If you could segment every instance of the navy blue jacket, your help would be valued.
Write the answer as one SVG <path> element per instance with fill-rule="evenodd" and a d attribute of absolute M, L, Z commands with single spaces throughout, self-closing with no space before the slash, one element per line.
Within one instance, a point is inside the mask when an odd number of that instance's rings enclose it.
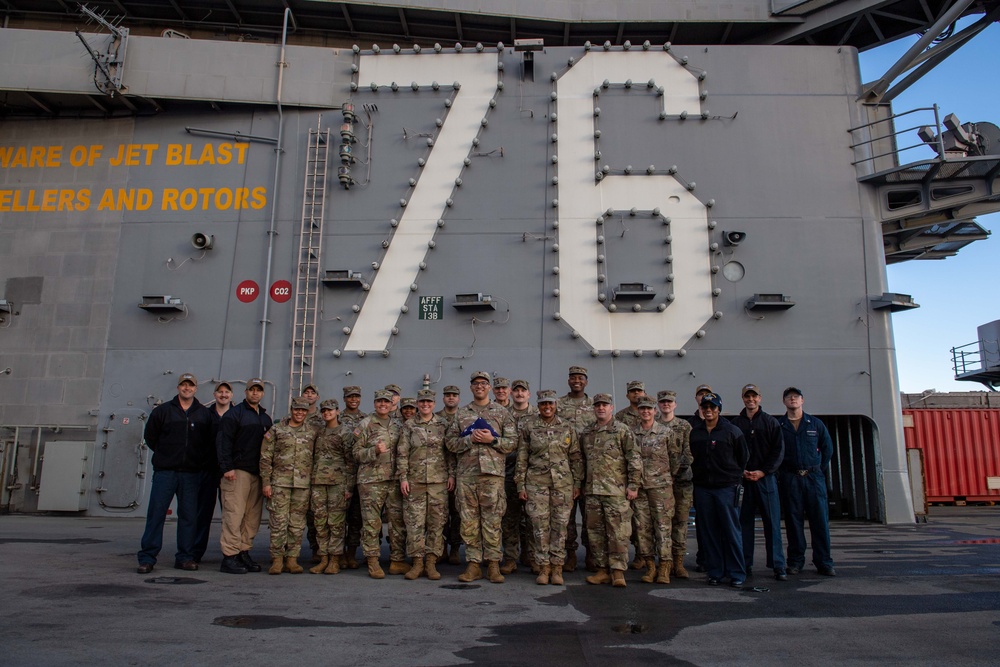
<path fill-rule="evenodd" d="M 152 463 L 154 470 L 171 470 L 181 472 L 198 472 L 206 469 L 211 459 L 212 439 L 211 416 L 207 408 L 195 398 L 186 412 L 181 406 L 179 398 L 176 394 L 173 399 L 154 408 L 151 413 L 144 430 L 144 439 L 147 447 L 153 452 Z"/>
<path fill-rule="evenodd" d="M 259 405 L 256 411 L 245 400 L 238 405 L 231 407 L 221 419 L 216 442 L 219 468 L 223 473 L 237 469 L 242 470 L 259 476 L 261 449 L 263 436 L 272 427 L 272 420 L 263 407 Z"/>
<path fill-rule="evenodd" d="M 832 440 L 827 429 L 821 420 L 804 412 L 797 432 L 784 414 L 778 419 L 783 437 L 785 454 L 780 470 L 792 472 L 800 470 L 820 470 L 827 473 L 833 452 Z"/>
<path fill-rule="evenodd" d="M 768 475 L 772 475 L 776 473 L 783 459 L 784 451 L 784 446 L 780 423 L 774 417 L 759 409 L 752 418 L 747 418 L 745 408 L 739 415 L 733 418 L 732 423 L 742 431 L 746 439 L 749 451 L 749 459 L 746 466 L 746 470 L 759 470 Z"/>
<path fill-rule="evenodd" d="M 690 437 L 690 444 L 693 461 L 692 465 L 693 481 L 696 486 L 719 488 L 738 485 L 741 481 L 748 457 L 746 441 L 741 430 L 724 418 L 720 417 L 715 428 L 709 432 L 704 421 L 694 425 Z"/>

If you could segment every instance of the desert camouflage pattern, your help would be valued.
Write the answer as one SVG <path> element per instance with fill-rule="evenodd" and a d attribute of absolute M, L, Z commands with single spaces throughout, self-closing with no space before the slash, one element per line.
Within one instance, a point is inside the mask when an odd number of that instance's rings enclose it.
<path fill-rule="evenodd" d="M 499 561 L 502 555 L 501 540 L 501 518 L 506 509 L 506 497 L 504 489 L 504 477 L 495 475 L 481 475 L 477 477 L 467 476 L 459 476 L 456 497 L 460 518 L 460 536 L 466 547 L 466 558 L 468 562 Z"/>
<path fill-rule="evenodd" d="M 370 415 L 360 422 L 353 432 L 353 454 L 358 463 L 357 480 L 359 485 L 395 480 L 397 475 L 396 466 L 397 448 L 402 429 L 402 423 L 394 418 L 381 419 L 374 415 Z M 379 442 L 383 442 L 388 450 L 380 454 L 375 450 Z"/>
<path fill-rule="evenodd" d="M 347 525 L 347 550 L 354 554 L 360 545 L 361 523 L 362 523 L 360 509 L 359 493 L 356 484 L 352 491 L 352 497 L 349 503 Z M 348 446 L 353 449 L 354 436 L 353 431 L 368 415 L 360 410 L 356 413 L 341 412 L 339 416 L 339 422 L 346 427 L 349 439 Z"/>
<path fill-rule="evenodd" d="M 673 556 L 684 556 L 687 551 L 687 541 L 689 513 L 693 503 L 693 487 L 691 465 L 693 460 L 690 448 L 690 435 L 692 428 L 687 420 L 676 417 L 668 422 L 663 421 L 658 414 L 657 421 L 667 427 L 670 431 L 670 438 L 680 450 L 678 470 L 674 476 L 673 490 L 674 496 L 674 509 L 671 538 Z"/>
<path fill-rule="evenodd" d="M 622 495 L 587 495 L 586 500 L 586 510 L 585 517 L 591 555 L 598 567 L 625 571 L 628 565 L 628 554 L 632 512 L 630 504 L 623 493 Z"/>
<path fill-rule="evenodd" d="M 310 505 L 313 513 L 317 544 L 316 551 L 319 555 L 338 555 L 344 550 L 348 507 L 350 502 L 344 495 L 348 492 L 353 492 L 353 484 L 336 483 L 332 484 L 314 484 L 311 489 Z"/>
<path fill-rule="evenodd" d="M 275 486 L 305 489 L 310 487 L 313 463 L 314 444 L 318 433 L 316 428 L 304 423 L 297 427 L 279 424 L 272 425 L 270 430 L 264 435 L 261 448 L 260 473 L 262 486 Z"/>
<path fill-rule="evenodd" d="M 352 447 L 348 444 L 348 440 L 353 440 L 352 430 L 347 425 L 341 424 L 333 428 L 327 428 L 324 423 L 324 427 L 319 433 L 315 443 L 313 455 L 313 467 L 311 479 L 313 485 L 341 484 L 352 488 L 356 483 L 357 463 L 353 454 Z"/>
<path fill-rule="evenodd" d="M 626 491 L 638 491 L 642 480 L 642 465 L 641 456 L 632 431 L 622 423 L 612 419 L 608 424 L 602 425 L 594 424 L 586 430 L 581 438 L 581 444 L 586 464 L 586 476 L 583 491 L 586 495 L 617 496 L 624 498 Z"/>
<path fill-rule="evenodd" d="M 658 488 L 666 486 L 672 486 L 674 476 L 680 468 L 682 452 L 680 439 L 674 435 L 671 429 L 654 421 L 650 429 L 646 430 L 640 425 L 633 426 L 633 431 L 636 443 L 639 448 L 642 461 L 642 488 Z"/>
<path fill-rule="evenodd" d="M 448 493 L 446 483 L 425 483 L 409 480 L 409 495 L 404 502 L 404 517 L 406 530 L 407 554 L 412 558 L 419 558 L 432 555 L 439 558 L 443 553 L 444 543 L 444 529 L 448 514 Z"/>
<path fill-rule="evenodd" d="M 619 411 L 614 415 L 614 419 L 623 423 L 631 429 L 635 429 L 639 424 L 641 420 L 637 409 L 630 405 L 629 406 Z"/>
<path fill-rule="evenodd" d="M 578 437 L 588 427 L 595 423 L 596 419 L 593 412 L 593 407 L 591 398 L 586 395 L 580 398 L 574 398 L 567 394 L 558 399 L 557 404 L 557 416 L 574 424 L 577 429 Z"/>
<path fill-rule="evenodd" d="M 445 438 L 448 422 L 434 414 L 429 421 L 420 421 L 419 416 L 405 423 L 402 429 L 397 448 L 397 463 L 398 479 L 402 481 L 417 482 L 427 484 L 447 482 L 448 478 L 455 476 L 456 468 L 455 456 L 445 446 Z"/>
<path fill-rule="evenodd" d="M 570 512 L 573 506 L 573 486 L 556 487 L 548 485 L 537 485 L 528 481 L 523 488 L 528 497 L 524 504 L 531 529 L 531 554 L 534 562 L 540 565 L 564 565 L 566 556 L 567 532 Z"/>
<path fill-rule="evenodd" d="M 637 554 L 645 558 L 656 556 L 666 561 L 672 559 L 672 523 L 675 504 L 673 485 L 668 485 L 647 489 L 640 489 L 637 497 L 633 502 Z"/>
<path fill-rule="evenodd" d="M 302 538 L 305 527 L 305 518 L 310 502 L 310 489 L 272 485 L 272 497 L 268 500 L 270 540 L 270 553 L 272 558 L 298 557 L 301 548 Z"/>
<path fill-rule="evenodd" d="M 392 560 L 403 561 L 405 556 L 405 528 L 402 497 L 398 484 L 395 480 L 366 483 L 358 481 L 362 519 L 361 545 L 365 557 L 378 557 L 380 553 L 380 541 L 382 525 L 382 511 L 385 510 L 389 526 L 389 534 L 390 556 Z"/>
<path fill-rule="evenodd" d="M 516 450 L 517 438 L 516 425 L 508 409 L 496 403 L 491 401 L 482 407 L 472 403 L 458 409 L 454 420 L 449 424 L 446 437 L 446 445 L 450 451 L 457 455 L 457 477 L 472 477 L 487 475 L 503 477 L 505 473 L 505 456 Z M 501 437 L 491 444 L 472 443 L 471 436 L 460 437 L 460 434 L 479 418 L 484 418 Z"/>
<path fill-rule="evenodd" d="M 527 550 L 529 558 L 533 559 L 532 535 L 530 523 L 527 516 L 524 502 L 519 499 L 514 480 L 514 473 L 516 465 L 517 454 L 516 449 L 505 457 L 505 492 L 507 500 L 507 508 L 502 519 L 502 532 L 503 552 L 505 560 L 517 560 L 521 550 Z M 537 407 L 529 403 L 522 411 L 512 406 L 509 409 L 518 427 L 524 418 L 537 414 Z"/>
<path fill-rule="evenodd" d="M 526 483 L 563 489 L 581 488 L 584 475 L 583 459 L 574 424 L 555 416 L 548 423 L 538 415 L 523 419 L 518 430 L 517 460 L 514 480 L 519 493 L 526 490 Z"/>

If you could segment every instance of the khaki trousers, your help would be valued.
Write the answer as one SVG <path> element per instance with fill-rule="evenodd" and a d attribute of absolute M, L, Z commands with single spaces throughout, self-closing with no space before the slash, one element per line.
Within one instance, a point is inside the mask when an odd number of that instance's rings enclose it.
<path fill-rule="evenodd" d="M 243 551 L 248 551 L 252 548 L 253 540 L 259 529 L 262 514 L 263 502 L 260 477 L 245 471 L 236 469 L 236 480 L 229 481 L 223 477 L 220 482 L 220 489 L 222 497 L 222 530 L 220 543 L 223 556 L 233 556 Z"/>

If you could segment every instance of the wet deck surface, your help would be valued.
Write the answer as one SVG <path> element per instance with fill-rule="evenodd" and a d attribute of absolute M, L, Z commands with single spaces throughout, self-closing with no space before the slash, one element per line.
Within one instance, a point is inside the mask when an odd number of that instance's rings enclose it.
<path fill-rule="evenodd" d="M 183 664 L 425 665 L 482 664 L 509 665 L 806 665 L 900 663 L 915 665 L 983 665 L 1000 663 L 1000 507 L 934 508 L 926 524 L 892 527 L 837 521 L 831 531 L 838 578 L 819 577 L 811 567 L 783 584 L 769 577 L 761 562 L 743 590 L 707 586 L 701 574 L 663 586 L 642 584 L 631 570 L 626 590 L 586 585 L 582 569 L 567 575 L 566 587 L 538 586 L 523 568 L 500 586 L 483 581 L 463 586 L 455 579 L 462 567 L 441 565 L 441 581 L 370 580 L 363 569 L 334 575 L 226 575 L 218 571 L 220 556 L 211 550 L 198 573 L 172 570 L 174 524 L 168 524 L 159 566 L 149 575 L 135 574 L 135 557 L 143 520 L 0 515 L 0 553 L 3 611 L 0 617 L 0 641 L 4 665 L 160 665 Z M 267 528 L 258 537 L 253 556 L 263 562 L 267 555 Z"/>

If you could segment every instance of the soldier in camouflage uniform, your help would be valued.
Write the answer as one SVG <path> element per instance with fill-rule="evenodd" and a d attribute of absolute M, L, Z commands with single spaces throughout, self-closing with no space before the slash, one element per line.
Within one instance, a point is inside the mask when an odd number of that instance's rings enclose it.
<path fill-rule="evenodd" d="M 568 384 L 570 391 L 557 401 L 557 414 L 561 419 L 569 421 L 576 426 L 578 438 L 595 421 L 591 398 L 584 392 L 588 382 L 588 370 L 580 366 L 570 366 L 568 373 Z M 565 571 L 574 572 L 577 564 L 578 535 L 577 516 L 579 512 L 585 526 L 585 499 L 582 494 L 575 502 L 571 511 L 567 528 L 566 556 Z M 597 571 L 591 552 L 587 533 L 584 529 L 581 540 L 586 549 L 586 562 L 588 570 Z"/>
<path fill-rule="evenodd" d="M 485 559 L 488 564 L 488 578 L 493 583 L 503 583 L 504 578 L 499 569 L 501 554 L 501 520 L 506 507 L 504 487 L 504 457 L 516 447 L 516 427 L 509 411 L 489 399 L 490 375 L 478 370 L 471 375 L 473 401 L 460 409 L 448 428 L 446 442 L 448 449 L 457 455 L 458 486 L 457 491 L 458 506 L 461 517 L 461 534 L 466 546 L 467 570 L 458 578 L 465 583 L 482 578 L 480 563 Z M 471 428 L 481 418 L 490 428 Z"/>
<path fill-rule="evenodd" d="M 614 419 L 613 403 L 611 395 L 601 393 L 594 396 L 593 405 L 596 422 L 583 433 L 581 443 L 586 462 L 586 479 L 583 490 L 586 497 L 586 524 L 592 552 L 598 568 L 598 572 L 585 579 L 590 584 L 612 583 L 614 587 L 626 587 L 624 573 L 627 568 L 631 513 L 630 502 L 637 497 L 642 478 L 642 461 L 632 432 L 628 427 Z"/>
<path fill-rule="evenodd" d="M 414 417 L 417 413 L 417 397 L 405 397 L 401 399 L 400 406 L 400 419 L 405 423 Z"/>
<path fill-rule="evenodd" d="M 516 450 L 506 456 L 505 467 L 505 492 L 507 500 L 507 508 L 502 519 L 502 533 L 504 560 L 500 572 L 505 575 L 516 572 L 520 549 L 520 563 L 534 566 L 531 542 L 531 527 L 526 515 L 524 502 L 520 498 L 514 479 L 517 456 Z M 525 417 L 537 414 L 537 408 L 529 403 L 530 393 L 529 383 L 521 378 L 510 383 L 511 395 L 509 409 L 518 427 Z"/>
<path fill-rule="evenodd" d="M 524 503 L 532 527 L 535 557 L 540 572 L 535 583 L 563 585 L 562 571 L 565 560 L 566 531 L 569 512 L 575 499 L 579 496 L 584 474 L 583 460 L 574 425 L 556 416 L 556 392 L 552 390 L 538 391 L 538 415 L 524 417 L 518 424 L 518 443 L 515 482 L 520 500 Z"/>
<path fill-rule="evenodd" d="M 637 538 L 637 551 L 647 570 L 641 580 L 646 583 L 670 584 L 669 576 L 672 563 L 671 536 L 675 501 L 673 489 L 673 478 L 680 466 L 681 451 L 679 439 L 672 436 L 672 430 L 655 421 L 656 405 L 650 397 L 643 397 L 637 405 L 641 420 L 633 430 L 640 452 L 643 466 L 642 485 L 633 506 Z"/>
<path fill-rule="evenodd" d="M 401 420 L 402 416 L 400 409 L 401 395 L 402 388 L 396 384 L 388 384 L 383 388 L 387 391 L 391 392 L 392 402 L 390 413 L 390 417 Z"/>
<path fill-rule="evenodd" d="M 445 448 L 445 436 L 449 422 L 434 414 L 436 393 L 428 388 L 418 391 L 417 402 L 418 414 L 404 425 L 398 448 L 397 464 L 401 494 L 405 497 L 404 514 L 407 536 L 407 550 L 413 564 L 404 577 L 412 581 L 425 572 L 429 580 L 441 579 L 435 565 L 443 552 L 443 530 L 447 515 L 447 495 L 455 486 L 455 456 Z"/>
<path fill-rule="evenodd" d="M 460 548 L 461 544 L 460 521 L 460 515 L 457 508 L 456 494 L 454 490 L 448 492 L 448 514 L 444 534 L 447 549 L 447 560 L 449 564 L 460 565 Z M 448 385 L 442 390 L 444 407 L 435 414 L 449 422 L 453 420 L 460 406 L 460 390 L 458 386 Z M 446 554 L 442 553 L 441 561 L 445 560 Z"/>
<path fill-rule="evenodd" d="M 627 397 L 629 401 L 629 405 L 616 413 L 615 418 L 634 430 L 640 420 L 640 416 L 638 410 L 638 403 L 646 395 L 645 392 L 644 382 L 637 380 L 627 382 Z"/>
<path fill-rule="evenodd" d="M 692 428 L 689 422 L 675 416 L 676 392 L 669 390 L 664 390 L 657 393 L 659 412 L 657 421 L 669 429 L 671 440 L 676 442 L 680 450 L 678 469 L 673 476 L 674 510 L 672 521 L 671 544 L 673 565 L 672 573 L 675 577 L 687 579 L 689 575 L 684 566 L 684 557 L 686 553 L 689 511 L 693 502 L 692 459 L 690 447 L 690 435 Z"/>
<path fill-rule="evenodd" d="M 304 399 L 310 407 L 305 422 L 320 431 L 326 427 L 317 404 L 320 396 L 316 385 L 311 383 L 303 388 L 300 398 Z M 312 563 L 319 563 L 321 558 L 319 551 L 313 511 L 311 507 L 306 514 L 306 533 L 312 556 Z M 282 420 L 283 425 L 288 423 L 288 416 Z"/>
<path fill-rule="evenodd" d="M 325 421 L 323 430 L 319 433 L 314 447 L 312 476 L 311 503 L 315 520 L 320 562 L 309 571 L 313 573 L 337 574 L 340 570 L 340 558 L 343 554 L 347 509 L 355 487 L 357 466 L 349 442 L 353 440 L 350 427 L 338 422 L 339 404 L 335 398 L 322 401 L 320 412 Z"/>
<path fill-rule="evenodd" d="M 301 546 L 302 536 L 305 526 L 305 514 L 308 509 L 314 445 L 317 434 L 316 428 L 304 422 L 308 413 L 308 403 L 300 398 L 291 403 L 291 417 L 287 425 L 276 424 L 265 434 L 261 448 L 260 471 L 263 496 L 269 500 L 270 553 L 273 561 L 268 574 L 276 575 L 284 571 L 296 574 L 303 571 L 297 562 Z"/>
<path fill-rule="evenodd" d="M 510 382 L 507 378 L 501 377 L 496 377 L 493 382 L 493 401 L 509 410 L 512 406 L 512 402 L 510 398 L 511 388 Z"/>
<path fill-rule="evenodd" d="M 360 508 L 360 495 L 355 484 L 348 508 L 345 552 L 340 560 L 340 568 L 358 569 L 356 554 L 360 544 L 362 522 Z M 344 386 L 343 391 L 345 409 L 339 414 L 339 421 L 346 426 L 347 437 L 351 440 L 348 444 L 349 448 L 353 448 L 353 431 L 367 415 L 359 409 L 361 398 L 361 391 L 359 386 Z"/>
<path fill-rule="evenodd" d="M 379 563 L 381 520 L 382 510 L 386 510 L 389 526 L 390 558 L 390 574 L 404 574 L 408 569 L 404 560 L 404 521 L 402 513 L 401 495 L 397 479 L 396 464 L 397 447 L 402 427 L 401 422 L 390 417 L 392 394 L 386 390 L 375 391 L 374 407 L 376 412 L 363 420 L 353 431 L 354 440 L 353 453 L 359 465 L 357 475 L 363 521 L 362 536 L 362 548 L 368 564 L 369 576 L 376 579 L 383 579 L 385 575 Z"/>

